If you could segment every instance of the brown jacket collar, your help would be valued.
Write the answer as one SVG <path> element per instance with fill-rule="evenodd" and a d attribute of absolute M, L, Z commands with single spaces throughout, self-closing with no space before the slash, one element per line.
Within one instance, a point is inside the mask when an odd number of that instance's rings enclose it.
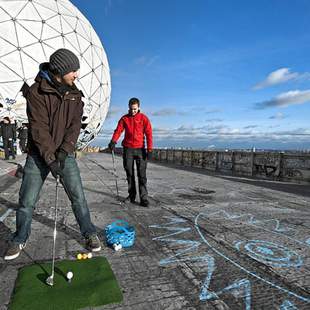
<path fill-rule="evenodd" d="M 36 80 L 34 81 L 39 83 L 39 89 L 44 92 L 49 93 L 54 93 L 61 97 L 62 97 L 61 95 L 53 85 L 46 79 L 41 76 L 39 71 L 35 79 Z M 72 95 L 78 95 L 82 97 L 84 97 L 83 93 L 77 88 L 75 84 L 73 84 L 73 88 L 68 92 Z"/>

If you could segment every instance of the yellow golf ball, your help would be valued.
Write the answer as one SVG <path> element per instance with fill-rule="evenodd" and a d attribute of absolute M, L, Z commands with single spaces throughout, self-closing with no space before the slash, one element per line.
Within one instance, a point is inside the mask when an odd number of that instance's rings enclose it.
<path fill-rule="evenodd" d="M 91 259 L 92 257 L 92 253 L 91 252 L 87 254 L 88 258 Z"/>
<path fill-rule="evenodd" d="M 88 257 L 88 256 L 85 252 L 83 255 L 83 259 L 87 259 Z"/>
<path fill-rule="evenodd" d="M 84 257 L 83 256 L 80 252 L 77 256 L 77 259 L 80 260 Z"/>

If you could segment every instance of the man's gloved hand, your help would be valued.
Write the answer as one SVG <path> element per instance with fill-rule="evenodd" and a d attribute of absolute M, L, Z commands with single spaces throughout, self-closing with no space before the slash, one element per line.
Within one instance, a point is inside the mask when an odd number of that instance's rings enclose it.
<path fill-rule="evenodd" d="M 52 162 L 49 166 L 51 172 L 55 179 L 56 178 L 58 177 L 56 176 L 61 176 L 59 177 L 63 178 L 63 172 L 60 166 L 60 162 L 56 160 Z"/>
<path fill-rule="evenodd" d="M 62 149 L 60 149 L 56 154 L 56 160 L 59 162 L 61 170 L 63 170 L 65 165 L 65 159 L 67 158 L 68 154 L 67 152 Z"/>
<path fill-rule="evenodd" d="M 152 160 L 153 155 L 152 152 L 153 151 L 148 151 L 147 154 L 147 158 L 148 160 Z"/>
<path fill-rule="evenodd" d="M 112 139 L 108 145 L 108 147 L 110 151 L 114 151 L 115 150 L 115 146 L 116 144 Z"/>

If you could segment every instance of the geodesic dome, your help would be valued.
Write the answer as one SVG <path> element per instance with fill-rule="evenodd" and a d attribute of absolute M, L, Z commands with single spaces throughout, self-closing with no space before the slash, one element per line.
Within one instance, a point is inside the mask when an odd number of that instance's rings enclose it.
<path fill-rule="evenodd" d="M 82 122 L 82 128 L 78 143 L 79 148 L 86 146 L 98 133 L 105 119 L 109 106 L 111 89 L 109 67 L 106 54 L 99 38 L 89 22 L 77 8 L 69 0 L 0 0 L 0 119 L 7 116 L 16 120 L 18 124 L 27 122 L 26 109 L 26 101 L 21 92 L 24 81 L 30 86 L 34 81 L 39 69 L 39 64 L 48 61 L 50 55 L 56 50 L 63 47 L 71 50 L 80 58 L 80 75 L 76 86 L 83 91 L 85 104 Z"/>

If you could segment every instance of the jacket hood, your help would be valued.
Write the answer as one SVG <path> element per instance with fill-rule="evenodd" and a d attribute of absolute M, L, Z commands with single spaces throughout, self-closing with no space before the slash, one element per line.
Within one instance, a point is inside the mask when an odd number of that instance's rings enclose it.
<path fill-rule="evenodd" d="M 55 77 L 54 80 L 49 70 L 49 63 L 47 62 L 43 62 L 45 63 L 41 63 L 39 67 L 39 71 L 35 79 L 36 82 L 40 83 L 40 85 L 41 89 L 47 91 L 52 92 L 50 91 L 56 92 L 61 94 L 66 91 L 68 90 L 81 93 L 83 98 L 83 93 L 79 90 L 78 89 L 74 83 L 71 87 L 63 85 L 58 85 L 58 82 L 55 81 Z"/>
<path fill-rule="evenodd" d="M 49 69 L 49 63 L 45 62 L 45 63 L 40 64 L 39 69 L 39 74 L 41 77 L 42 78 L 46 79 L 48 82 L 53 83 L 48 71 Z"/>
<path fill-rule="evenodd" d="M 40 82 L 43 79 L 47 80 L 49 83 L 53 84 L 51 77 L 49 75 L 49 71 L 48 73 L 49 67 L 49 63 L 47 62 L 43 63 L 41 63 L 39 67 L 39 71 L 35 79 L 36 82 Z"/>

